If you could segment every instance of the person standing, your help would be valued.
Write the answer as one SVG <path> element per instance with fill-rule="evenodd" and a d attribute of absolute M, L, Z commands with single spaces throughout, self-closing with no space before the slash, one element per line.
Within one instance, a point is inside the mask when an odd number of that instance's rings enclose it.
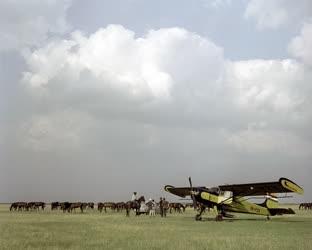
<path fill-rule="evenodd" d="M 160 203 L 159 201 L 160 210 L 160 214 L 162 218 L 164 216 L 164 212 L 163 209 L 164 211 L 163 207 L 164 209 L 163 204 L 163 200 L 161 196 L 160 199 Z"/>
<path fill-rule="evenodd" d="M 165 199 L 164 196 L 162 200 L 163 212 L 163 216 L 166 217 L 166 215 L 168 207 L 168 203 Z"/>
<path fill-rule="evenodd" d="M 155 215 L 156 204 L 154 200 L 149 201 L 151 202 L 150 207 L 149 215 L 152 217 L 156 216 Z"/>

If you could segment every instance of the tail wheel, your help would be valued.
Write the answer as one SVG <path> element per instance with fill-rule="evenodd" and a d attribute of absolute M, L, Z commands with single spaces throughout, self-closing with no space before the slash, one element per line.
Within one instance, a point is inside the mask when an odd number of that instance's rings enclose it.
<path fill-rule="evenodd" d="M 202 218 L 200 214 L 198 214 L 195 216 L 195 220 L 198 221 L 202 220 Z"/>
<path fill-rule="evenodd" d="M 223 219 L 223 218 L 222 214 L 218 214 L 216 217 L 216 221 L 222 221 Z"/>

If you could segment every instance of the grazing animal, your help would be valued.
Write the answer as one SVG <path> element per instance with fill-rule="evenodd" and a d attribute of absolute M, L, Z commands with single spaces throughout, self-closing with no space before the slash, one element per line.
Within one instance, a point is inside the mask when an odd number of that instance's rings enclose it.
<path fill-rule="evenodd" d="M 25 202 L 15 202 L 13 203 L 12 203 L 10 207 L 10 211 L 14 210 L 21 211 L 24 209 L 25 210 L 27 210 L 27 203 Z"/>
<path fill-rule="evenodd" d="M 69 202 L 63 202 L 59 204 L 61 205 L 60 206 L 64 213 L 65 212 L 67 211 L 70 212 L 69 210 L 71 203 Z"/>
<path fill-rule="evenodd" d="M 111 210 L 115 210 L 116 206 L 117 205 L 113 202 L 104 202 L 103 205 L 104 211 L 107 212 L 107 210 L 105 209 L 110 208 Z"/>
<path fill-rule="evenodd" d="M 178 203 L 170 203 L 169 206 L 169 212 L 172 213 L 172 211 L 176 212 L 181 213 L 183 209 L 183 212 L 185 212 L 185 206 L 182 205 L 184 204 Z"/>
<path fill-rule="evenodd" d="M 311 210 L 312 208 L 312 202 L 308 203 L 301 203 L 299 206 L 299 210 L 303 209 L 306 210 Z"/>
<path fill-rule="evenodd" d="M 125 210 L 125 204 L 127 203 L 123 202 L 118 202 L 114 205 L 116 205 L 117 212 L 123 211 L 124 208 Z"/>
<path fill-rule="evenodd" d="M 87 204 L 87 208 L 94 209 L 94 205 L 96 205 L 92 202 L 88 202 Z"/>
<path fill-rule="evenodd" d="M 61 206 L 59 202 L 52 202 L 51 205 L 51 210 L 56 210 Z"/>
<path fill-rule="evenodd" d="M 10 211 L 14 210 L 12 209 L 16 210 L 18 206 L 17 203 L 18 202 L 13 202 L 15 203 L 12 203 L 10 207 Z"/>
<path fill-rule="evenodd" d="M 41 208 L 43 211 L 45 207 L 45 203 L 43 202 L 35 202 L 35 206 L 38 210 L 41 206 Z"/>
<path fill-rule="evenodd" d="M 104 207 L 104 203 L 100 202 L 96 205 L 98 206 L 98 211 L 102 212 L 102 211 Z"/>
<path fill-rule="evenodd" d="M 68 206 L 68 211 L 71 212 L 74 210 L 75 212 L 77 207 L 78 208 L 79 208 L 81 212 L 82 213 L 83 213 L 83 209 L 86 208 L 86 203 L 76 202 L 74 203 L 70 203 L 69 208 Z"/>

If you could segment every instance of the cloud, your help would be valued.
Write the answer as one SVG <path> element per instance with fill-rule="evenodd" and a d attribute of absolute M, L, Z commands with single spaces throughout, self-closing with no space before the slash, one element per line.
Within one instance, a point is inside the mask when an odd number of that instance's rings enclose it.
<path fill-rule="evenodd" d="M 286 112 L 292 110 L 294 110 L 304 102 L 304 98 L 303 93 L 300 92 L 300 86 L 305 84 L 305 74 L 302 65 L 295 61 L 290 59 L 280 60 L 249 60 L 232 62 L 227 68 L 228 69 L 227 74 L 228 80 L 231 84 L 236 95 L 236 103 L 242 108 L 261 111 L 269 111 Z"/>
<path fill-rule="evenodd" d="M 282 154 L 282 155 L 286 153 L 293 156 L 298 157 L 310 157 L 312 153 L 311 148 L 311 142 L 299 137 L 295 134 L 286 131 L 265 129 L 265 123 L 253 124 L 249 125 L 247 129 L 244 129 L 236 133 L 229 133 L 227 138 L 229 145 L 233 146 L 236 150 L 243 153 L 260 154 Z"/>
<path fill-rule="evenodd" d="M 230 5 L 232 2 L 232 0 L 212 0 L 214 1 L 208 0 L 209 1 L 205 0 L 202 0 L 204 6 L 208 8 L 212 8 L 211 7 L 216 9 L 226 6 Z"/>
<path fill-rule="evenodd" d="M 25 58 L 28 69 L 24 74 L 23 83 L 30 92 L 35 106 L 41 106 L 42 112 L 51 112 L 51 107 L 56 107 L 56 111 L 72 108 L 78 112 L 92 117 L 92 119 L 85 119 L 88 126 L 97 127 L 99 131 L 104 130 L 94 124 L 103 124 L 110 120 L 133 124 L 140 126 L 183 128 L 190 130 L 208 128 L 214 130 L 224 129 L 230 131 L 233 143 L 229 145 L 223 137 L 224 145 L 237 146 L 247 136 L 248 144 L 258 144 L 257 140 L 249 140 L 250 132 L 241 134 L 249 123 L 265 123 L 268 127 L 268 134 L 263 130 L 260 137 L 262 145 L 266 145 L 269 150 L 277 147 L 270 145 L 273 140 L 261 139 L 271 137 L 272 130 L 287 129 L 295 124 L 305 131 L 312 116 L 308 106 L 311 101 L 307 79 L 307 69 L 300 63 L 295 60 L 257 60 L 229 61 L 224 58 L 222 49 L 208 39 L 181 28 L 172 28 L 153 30 L 138 38 L 134 32 L 119 25 L 110 25 L 87 36 L 78 31 L 73 32 L 70 39 L 56 39 L 47 43 L 42 47 L 26 53 Z M 48 113 L 28 122 L 32 143 L 41 133 L 42 124 L 59 124 L 47 121 Z M 154 133 L 155 129 L 150 130 L 142 129 L 146 132 L 140 140 L 147 147 L 158 144 L 160 133 Z M 42 143 L 46 145 L 46 140 L 42 136 Z M 56 120 L 54 111 L 51 120 Z M 63 128 L 57 125 L 56 132 Z M 294 137 L 285 136 L 286 141 Z M 71 136 L 69 141 L 76 142 Z M 75 116 L 79 125 L 79 116 Z M 40 135 L 35 143 L 41 140 Z M 111 134 L 119 133 L 112 130 Z M 61 120 L 66 116 L 60 116 Z"/>
<path fill-rule="evenodd" d="M 290 54 L 302 60 L 306 65 L 311 66 L 312 66 L 312 22 L 306 22 L 301 29 L 301 31 L 300 35 L 293 38 L 290 43 L 288 47 L 288 50 Z"/>
<path fill-rule="evenodd" d="M 67 79 L 65 85 L 73 84 L 83 76 L 89 74 L 95 81 L 86 81 L 82 83 L 87 88 L 99 91 L 105 91 L 106 86 L 131 98 L 160 98 L 167 99 L 171 97 L 173 88 L 178 88 L 178 85 L 184 85 L 202 87 L 213 86 L 218 79 L 223 65 L 223 56 L 222 49 L 209 40 L 180 28 L 174 28 L 155 30 L 151 30 L 143 37 L 136 38 L 134 32 L 130 31 L 119 25 L 109 25 L 106 29 L 101 29 L 87 37 L 79 32 L 72 33 L 72 40 L 57 40 L 49 43 L 43 47 L 25 55 L 29 70 L 24 77 L 24 82 L 34 87 L 53 88 L 52 84 L 57 84 L 59 79 Z"/>
<path fill-rule="evenodd" d="M 92 118 L 86 114 L 78 111 L 70 110 L 63 110 L 61 111 L 57 111 L 44 115 L 34 115 L 28 120 L 21 124 L 18 130 L 19 132 L 18 137 L 22 147 L 38 152 L 48 151 L 69 150 L 76 150 L 83 146 L 83 135 L 86 134 L 86 131 L 92 123 Z"/>
<path fill-rule="evenodd" d="M 250 0 L 247 5 L 244 16 L 247 19 L 255 19 L 257 26 L 260 30 L 268 28 L 271 29 L 276 29 L 291 23 L 301 23 L 301 21 L 312 15 L 312 2 L 309 0 L 296 1 L 288 0 L 273 0 L 269 1 L 261 0 Z"/>
<path fill-rule="evenodd" d="M 62 0 L 58 1 L 44 0 L 16 1 L 18 0 L 4 0 L 0 2 L 0 51 L 3 50 L 18 49 L 31 46 L 38 46 L 52 34 L 64 34 L 69 28 L 66 18 L 66 12 L 71 3 L 71 0 Z"/>

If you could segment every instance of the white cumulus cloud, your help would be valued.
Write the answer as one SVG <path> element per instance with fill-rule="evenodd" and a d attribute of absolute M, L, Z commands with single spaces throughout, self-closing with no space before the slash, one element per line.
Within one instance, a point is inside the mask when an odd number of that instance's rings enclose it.
<path fill-rule="evenodd" d="M 169 28 L 149 31 L 144 35 L 138 38 L 134 32 L 119 25 L 110 25 L 87 36 L 78 31 L 74 32 L 69 39 L 56 39 L 47 43 L 43 46 L 24 54 L 28 69 L 24 75 L 23 82 L 32 93 L 37 106 L 44 103 L 50 108 L 56 106 L 58 111 L 71 107 L 94 118 L 90 123 L 102 124 L 104 120 L 118 120 L 145 125 L 177 127 L 194 129 L 199 128 L 224 129 L 232 132 L 230 145 L 246 149 L 248 144 L 260 149 L 264 147 L 269 150 L 275 150 L 276 146 L 272 146 L 273 140 L 269 140 L 272 131 L 281 129 L 300 122 L 303 131 L 311 119 L 308 105 L 311 101 L 310 92 L 307 81 L 307 72 L 304 65 L 293 59 L 277 60 L 259 60 L 229 61 L 224 58 L 222 49 L 206 38 L 181 28 Z M 252 140 L 249 131 L 240 134 L 247 124 L 264 124 L 261 133 Z M 40 118 L 38 122 L 31 121 L 31 141 L 41 133 Z M 163 135 L 146 132 L 143 137 L 152 144 L 156 144 Z M 294 137 L 284 136 L 286 142 Z M 297 141 L 300 141 L 300 136 L 295 135 Z M 281 147 L 280 152 L 288 148 Z M 68 137 L 74 142 L 75 137 Z M 52 118 L 56 113 L 52 112 Z"/>
<path fill-rule="evenodd" d="M 308 23 L 304 23 L 303 27 L 302 27 L 300 35 L 293 38 L 288 47 L 289 52 L 294 56 L 300 59 L 306 64 L 310 66 L 312 66 L 312 22 L 306 22 Z"/>
<path fill-rule="evenodd" d="M 27 54 L 26 59 L 29 69 L 25 74 L 24 81 L 34 87 L 42 87 L 49 88 L 61 78 L 68 79 L 64 85 L 74 84 L 87 71 L 96 81 L 87 81 L 83 83 L 87 87 L 91 85 L 96 90 L 102 90 L 107 86 L 121 92 L 125 92 L 132 97 L 145 97 L 170 98 L 172 89 L 177 85 L 200 86 L 205 88 L 214 84 L 218 79 L 223 63 L 223 54 L 221 49 L 209 40 L 180 28 L 175 28 L 152 30 L 142 37 L 135 37 L 135 33 L 118 25 L 111 25 L 104 29 L 100 29 L 88 37 L 79 32 L 74 32 L 71 40 L 54 40 L 43 47 Z"/>
<path fill-rule="evenodd" d="M 302 65 L 295 61 L 290 59 L 282 60 L 259 60 L 250 60 L 233 62 L 229 64 L 227 77 L 229 82 L 232 83 L 233 90 L 236 94 L 236 103 L 243 108 L 250 108 L 256 110 L 286 111 L 294 109 L 304 101 L 304 98 L 302 94 L 299 90 L 305 79 Z"/>

